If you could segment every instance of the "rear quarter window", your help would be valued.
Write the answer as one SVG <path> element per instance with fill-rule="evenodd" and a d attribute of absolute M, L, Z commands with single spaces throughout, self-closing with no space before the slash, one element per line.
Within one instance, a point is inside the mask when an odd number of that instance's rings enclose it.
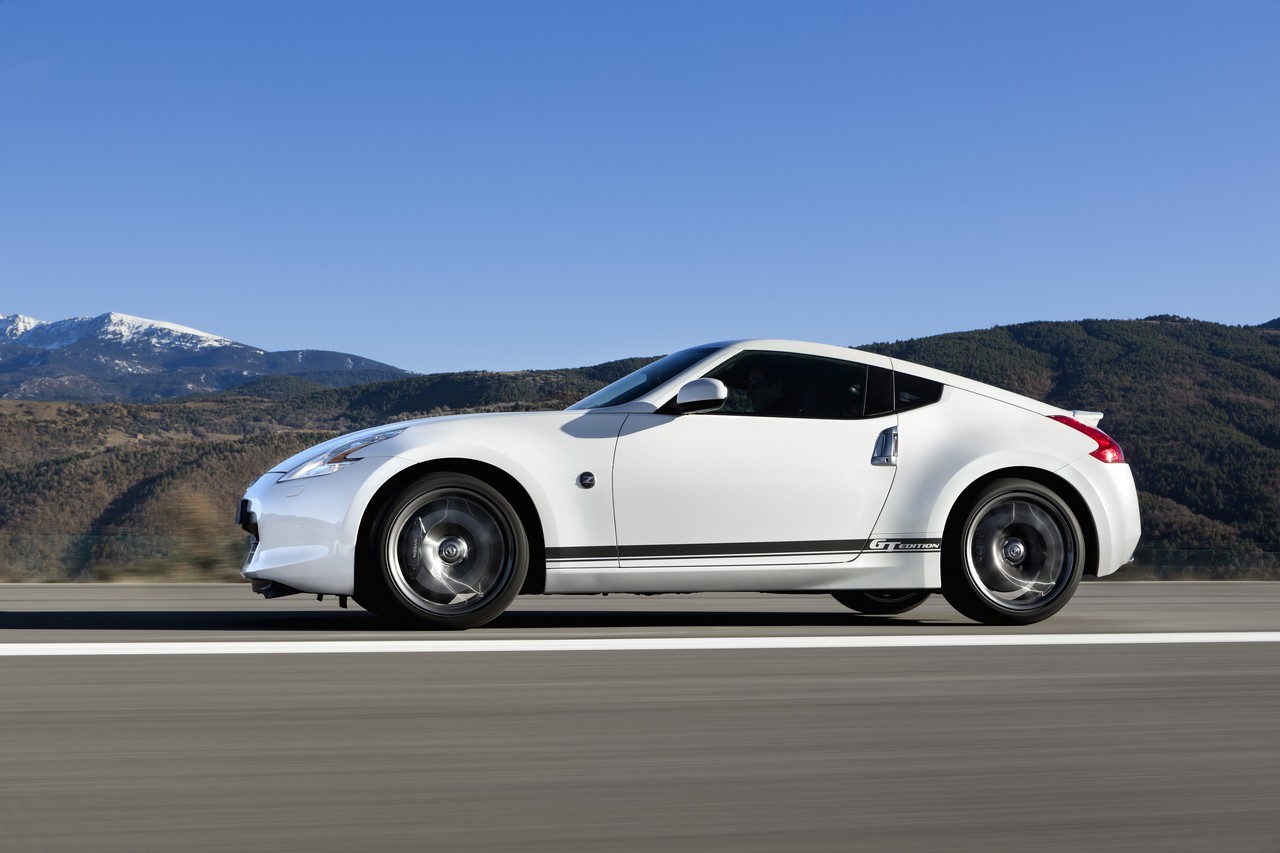
<path fill-rule="evenodd" d="M 900 372 L 894 372 L 894 412 L 903 412 L 929 405 L 939 401 L 944 387 L 942 383 Z"/>

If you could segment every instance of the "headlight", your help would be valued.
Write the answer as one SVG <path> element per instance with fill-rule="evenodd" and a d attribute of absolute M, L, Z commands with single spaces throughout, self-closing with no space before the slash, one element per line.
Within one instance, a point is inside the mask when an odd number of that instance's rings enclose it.
<path fill-rule="evenodd" d="M 360 458 L 351 455 L 372 445 L 399 435 L 406 429 L 402 428 L 366 435 L 351 439 L 333 447 L 328 447 L 321 453 L 309 459 L 281 476 L 278 482 L 327 475 L 340 470 Z"/>

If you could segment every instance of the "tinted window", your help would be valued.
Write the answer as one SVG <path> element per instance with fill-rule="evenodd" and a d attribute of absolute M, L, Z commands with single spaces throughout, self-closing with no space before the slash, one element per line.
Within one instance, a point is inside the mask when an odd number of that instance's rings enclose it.
<path fill-rule="evenodd" d="M 725 405 L 716 414 L 776 416 L 781 417 L 850 419 L 862 417 L 867 383 L 867 366 L 853 362 L 802 355 L 759 352 L 747 352 L 708 372 L 708 377 L 722 380 L 730 391 Z"/>
<path fill-rule="evenodd" d="M 568 407 L 570 411 L 612 406 L 630 402 L 648 393 L 708 356 L 718 351 L 717 347 L 703 347 L 680 351 L 661 358 L 627 375 Z"/>
<path fill-rule="evenodd" d="M 893 412 L 895 404 L 894 393 L 894 372 L 888 369 L 879 367 L 870 367 L 868 374 L 868 384 L 866 400 L 864 408 L 864 415 L 868 417 L 886 414 Z"/>
<path fill-rule="evenodd" d="M 903 373 L 895 372 L 895 411 L 901 412 L 917 408 L 937 402 L 941 397 L 943 385 L 937 382 Z"/>

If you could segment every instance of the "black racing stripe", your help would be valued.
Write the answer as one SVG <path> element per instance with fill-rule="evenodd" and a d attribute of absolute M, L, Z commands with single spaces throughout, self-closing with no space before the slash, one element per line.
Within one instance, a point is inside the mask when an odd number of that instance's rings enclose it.
<path fill-rule="evenodd" d="M 802 555 L 858 552 L 866 548 L 867 540 L 819 540 L 809 541 L 698 544 L 694 543 L 661 545 L 599 546 L 546 548 L 547 561 L 666 558 L 730 556 L 767 556 L 793 554 Z"/>
<path fill-rule="evenodd" d="M 617 560 L 618 553 L 616 545 L 608 545 L 606 546 L 595 546 L 546 548 L 546 560 L 551 561 Z"/>
<path fill-rule="evenodd" d="M 546 560 L 551 561 L 569 561 L 667 559 L 719 557 L 757 557 L 787 555 L 805 556 L 826 554 L 925 551 L 940 550 L 941 539 L 879 537 L 871 540 L 809 540 L 776 542 L 725 543 L 570 547 L 546 549 Z"/>
<path fill-rule="evenodd" d="M 809 541 L 734 543 L 655 545 L 620 546 L 619 553 L 620 559 L 669 558 L 729 556 L 766 556 L 792 554 L 821 554 L 858 552 L 866 548 L 867 540 L 819 540 Z"/>

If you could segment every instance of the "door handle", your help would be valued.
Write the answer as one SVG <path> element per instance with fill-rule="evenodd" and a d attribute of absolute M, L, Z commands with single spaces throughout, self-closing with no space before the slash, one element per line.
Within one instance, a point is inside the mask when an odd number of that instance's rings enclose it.
<path fill-rule="evenodd" d="M 881 431 L 877 439 L 871 459 L 871 464 L 877 466 L 896 466 L 898 451 L 898 429 L 896 425 Z"/>

